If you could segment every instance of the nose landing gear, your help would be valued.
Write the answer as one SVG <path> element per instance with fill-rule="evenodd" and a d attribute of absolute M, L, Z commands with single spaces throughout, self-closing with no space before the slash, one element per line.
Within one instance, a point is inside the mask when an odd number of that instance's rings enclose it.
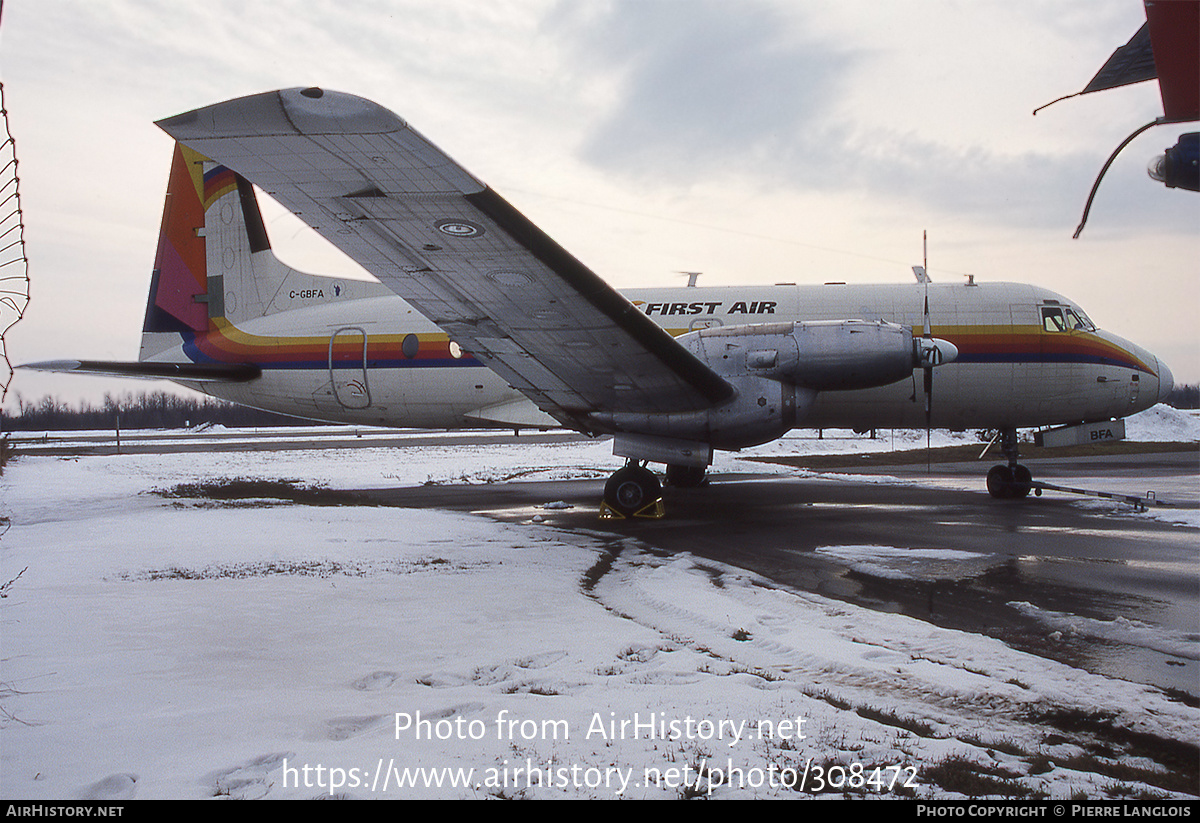
<path fill-rule="evenodd" d="M 1001 429 L 1001 450 L 1008 460 L 1007 465 L 1000 464 L 992 467 L 987 474 L 986 485 L 989 493 L 992 497 L 1000 499 L 1024 499 L 1034 487 L 1031 473 L 1027 467 L 1019 463 L 1019 452 L 1016 428 Z"/>

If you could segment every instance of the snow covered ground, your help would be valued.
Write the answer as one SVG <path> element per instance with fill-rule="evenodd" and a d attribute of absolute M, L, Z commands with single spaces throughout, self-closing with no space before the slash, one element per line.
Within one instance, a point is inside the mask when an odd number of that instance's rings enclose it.
<path fill-rule="evenodd" d="M 1196 794 L 1162 778 L 1172 757 L 1194 760 L 1200 711 L 1155 689 L 1097 675 L 1013 650 L 997 641 L 778 587 L 744 571 L 685 555 L 661 556 L 630 540 L 438 511 L 164 497 L 155 490 L 233 478 L 288 479 L 329 488 L 602 476 L 615 465 L 608 444 L 447 445 L 417 447 L 18 459 L 0 479 L 0 514 L 10 522 L 0 541 L 0 795 L 31 798 L 597 797 L 667 798 L 695 794 L 720 798 L 829 796 L 956 797 L 959 793 L 1049 797 Z M 1198 440 L 1196 419 L 1161 407 L 1129 421 L 1130 439 Z M 891 432 L 874 441 L 830 432 L 822 441 L 803 436 L 808 451 L 893 448 Z M 1200 638 L 1180 638 L 1180 653 L 1195 658 Z M 755 451 L 796 451 L 786 440 Z M 738 458 L 727 455 L 717 469 L 736 470 Z M 917 446 L 925 433 L 904 433 Z"/>

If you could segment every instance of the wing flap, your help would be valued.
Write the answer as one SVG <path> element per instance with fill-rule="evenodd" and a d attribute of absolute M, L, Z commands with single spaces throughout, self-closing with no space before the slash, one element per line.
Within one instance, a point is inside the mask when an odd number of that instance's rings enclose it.
<path fill-rule="evenodd" d="M 290 89 L 222 103 L 159 122 L 171 136 L 256 183 L 446 331 L 461 346 L 503 376 L 541 408 L 566 424 L 583 428 L 582 417 L 592 411 L 673 412 L 705 408 L 732 397 L 732 387 L 511 206 L 392 113 L 359 97 L 312 89 Z"/>

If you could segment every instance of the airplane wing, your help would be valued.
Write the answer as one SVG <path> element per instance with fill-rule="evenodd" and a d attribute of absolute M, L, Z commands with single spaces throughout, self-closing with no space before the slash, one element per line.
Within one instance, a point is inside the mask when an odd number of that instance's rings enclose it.
<path fill-rule="evenodd" d="M 589 430 L 582 417 L 591 411 L 676 412 L 706 408 L 730 398 L 734 391 L 725 381 L 515 209 L 394 114 L 363 98 L 314 88 L 263 93 L 220 103 L 160 121 L 158 125 L 174 138 L 257 184 L 447 332 L 450 337 L 566 426 Z"/>

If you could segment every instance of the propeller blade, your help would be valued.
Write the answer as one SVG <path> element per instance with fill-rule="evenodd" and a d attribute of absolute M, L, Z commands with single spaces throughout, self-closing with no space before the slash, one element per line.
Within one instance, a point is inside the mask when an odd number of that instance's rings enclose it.
<path fill-rule="evenodd" d="M 935 347 L 924 369 L 925 413 L 927 448 L 927 472 L 931 470 L 930 464 L 931 460 L 931 430 L 933 383 L 933 367 L 935 354 L 938 350 Z"/>
<path fill-rule="evenodd" d="M 931 473 L 931 429 L 933 385 L 933 366 L 938 363 L 941 353 L 933 340 L 931 329 L 931 319 L 929 303 L 929 283 L 927 253 L 927 231 L 923 231 L 923 264 L 922 268 L 925 275 L 924 281 L 924 327 L 923 342 L 926 348 L 924 375 L 925 405 L 927 473 Z"/>

